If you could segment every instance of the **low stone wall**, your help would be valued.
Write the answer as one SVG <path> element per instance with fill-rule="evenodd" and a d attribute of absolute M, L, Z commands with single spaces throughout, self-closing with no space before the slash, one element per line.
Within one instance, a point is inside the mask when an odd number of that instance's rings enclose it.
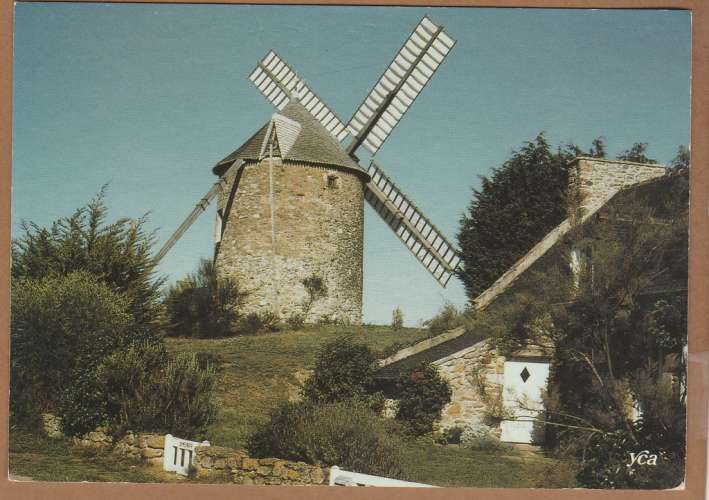
<path fill-rule="evenodd" d="M 94 449 L 112 453 L 131 459 L 140 459 L 150 464 L 162 467 L 165 441 L 164 435 L 148 433 L 134 433 L 130 431 L 118 440 L 114 441 L 113 437 L 107 433 L 107 429 L 100 427 L 79 437 L 73 437 L 72 441 L 75 446 Z M 42 415 L 43 431 L 48 437 L 56 439 L 65 437 L 62 431 L 62 418 L 46 413 Z"/>
<path fill-rule="evenodd" d="M 249 485 L 327 485 L 329 480 L 329 469 L 300 462 L 295 462 L 272 458 L 264 458 L 258 459 L 249 457 L 247 451 L 215 446 L 200 446 L 195 449 L 194 472 L 198 477 L 206 479 L 226 477 L 231 483 Z M 115 442 L 103 427 L 97 429 L 82 436 L 73 438 L 73 442 L 76 446 L 101 450 L 132 459 L 139 459 L 149 464 L 162 468 L 165 442 L 165 435 L 129 432 Z M 61 418 L 50 414 L 42 414 L 44 434 L 52 438 L 63 438 Z"/>
<path fill-rule="evenodd" d="M 329 480 L 329 469 L 300 462 L 295 462 L 272 458 L 264 458 L 258 459 L 249 457 L 245 451 L 213 446 L 201 446 L 196 448 L 195 453 L 194 465 L 196 477 L 207 477 L 219 475 L 225 476 L 231 482 L 236 484 L 255 485 L 327 485 Z"/>

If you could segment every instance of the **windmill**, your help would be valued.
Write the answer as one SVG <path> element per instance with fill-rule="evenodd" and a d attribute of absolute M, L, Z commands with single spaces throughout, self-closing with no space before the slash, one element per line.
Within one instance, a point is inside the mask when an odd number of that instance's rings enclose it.
<path fill-rule="evenodd" d="M 157 254 L 159 261 L 215 197 L 219 196 L 215 234 L 215 261 L 219 271 L 232 276 L 249 292 L 246 310 L 261 311 L 270 310 L 282 317 L 302 312 L 310 322 L 327 315 L 358 323 L 361 319 L 363 206 L 364 199 L 441 286 L 445 287 L 460 263 L 458 251 L 373 159 L 366 168 L 360 165 L 357 151 L 364 146 L 374 157 L 456 43 L 442 28 L 424 16 L 346 124 L 337 115 L 275 51 L 271 50 L 250 74 L 249 79 L 278 112 L 245 143 L 212 169 L 219 179 Z"/>

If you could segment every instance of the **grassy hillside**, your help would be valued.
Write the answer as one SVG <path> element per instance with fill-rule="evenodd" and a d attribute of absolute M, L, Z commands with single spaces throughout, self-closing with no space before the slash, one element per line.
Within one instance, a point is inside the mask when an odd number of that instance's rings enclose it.
<path fill-rule="evenodd" d="M 371 349 L 380 352 L 396 343 L 409 343 L 428 337 L 427 330 L 406 328 L 397 331 L 384 326 L 312 326 L 300 331 L 284 331 L 220 339 L 168 339 L 168 347 L 174 351 L 207 353 L 217 358 L 220 371 L 220 380 L 218 384 L 219 413 L 217 419 L 209 429 L 206 438 L 217 445 L 238 448 L 244 447 L 248 436 L 262 422 L 267 419 L 269 410 L 290 396 L 297 394 L 300 384 L 296 375 L 297 371 L 312 368 L 318 347 L 345 334 L 350 334 L 357 340 L 369 345 Z"/>
<path fill-rule="evenodd" d="M 208 429 L 206 437 L 215 445 L 237 448 L 244 447 L 249 434 L 268 418 L 268 411 L 280 402 L 296 394 L 300 385 L 296 372 L 312 367 L 318 347 L 344 334 L 350 334 L 379 353 L 396 343 L 411 343 L 429 336 L 427 330 L 405 329 L 395 331 L 388 327 L 376 326 L 348 327 L 318 326 L 299 331 L 288 331 L 214 340 L 167 339 L 171 350 L 184 352 L 207 353 L 217 358 L 220 369 L 220 379 L 218 389 L 219 411 L 217 419 Z M 567 465 L 528 450 L 516 453 L 474 451 L 454 446 L 443 446 L 435 444 L 428 439 L 420 439 L 407 443 L 405 465 L 412 480 L 444 486 L 517 487 L 573 487 L 573 473 Z"/>

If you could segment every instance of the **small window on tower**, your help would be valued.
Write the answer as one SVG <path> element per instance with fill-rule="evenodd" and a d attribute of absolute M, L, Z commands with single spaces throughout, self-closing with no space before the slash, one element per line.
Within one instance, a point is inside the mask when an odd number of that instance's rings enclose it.
<path fill-rule="evenodd" d="M 331 189 L 335 189 L 339 188 L 339 183 L 340 181 L 338 176 L 334 174 L 328 174 L 326 177 L 326 182 L 327 188 Z"/>

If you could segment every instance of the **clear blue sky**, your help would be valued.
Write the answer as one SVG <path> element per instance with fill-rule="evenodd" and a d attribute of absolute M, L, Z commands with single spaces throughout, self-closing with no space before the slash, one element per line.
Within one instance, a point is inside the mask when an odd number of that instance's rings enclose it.
<path fill-rule="evenodd" d="M 136 217 L 150 211 L 150 224 L 162 244 L 215 180 L 209 168 L 241 144 L 274 112 L 246 77 L 270 47 L 276 49 L 346 121 L 424 13 L 443 26 L 459 43 L 376 157 L 390 175 L 452 240 L 478 179 L 507 158 L 512 150 L 544 130 L 553 144 L 573 141 L 585 147 L 597 136 L 605 136 L 612 156 L 637 141 L 650 143 L 649 154 L 664 163 L 672 160 L 678 145 L 689 143 L 690 14 L 683 11 L 634 11 L 283 6 L 54 4 L 20 3 L 16 5 L 15 26 L 13 181 L 13 230 L 24 219 L 46 224 L 88 201 L 104 183 L 111 181 L 107 199 L 112 217 Z M 393 306 L 400 306 L 409 325 L 433 315 L 446 300 L 460 306 L 466 302 L 462 286 L 454 279 L 444 291 L 369 208 L 365 207 L 364 320 L 375 323 L 389 323 Z M 159 269 L 172 281 L 195 269 L 200 257 L 212 257 L 213 206 L 166 256 Z"/>

